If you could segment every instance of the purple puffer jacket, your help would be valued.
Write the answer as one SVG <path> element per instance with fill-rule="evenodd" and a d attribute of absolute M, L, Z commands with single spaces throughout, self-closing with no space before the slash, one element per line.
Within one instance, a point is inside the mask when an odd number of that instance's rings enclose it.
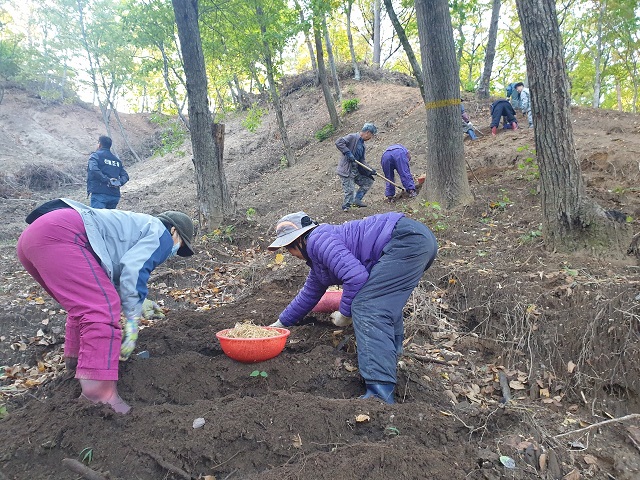
<path fill-rule="evenodd" d="M 352 300 L 369 278 L 369 273 L 382 255 L 383 249 L 390 240 L 394 227 L 403 214 L 396 212 L 375 215 L 359 220 L 351 221 L 341 225 L 322 224 L 312 230 L 307 239 L 307 253 L 311 270 L 301 290 L 280 315 L 278 320 L 286 326 L 294 325 L 306 316 L 318 302 L 329 286 L 336 285 L 343 285 L 343 292 L 339 310 L 344 315 L 350 317 Z"/>

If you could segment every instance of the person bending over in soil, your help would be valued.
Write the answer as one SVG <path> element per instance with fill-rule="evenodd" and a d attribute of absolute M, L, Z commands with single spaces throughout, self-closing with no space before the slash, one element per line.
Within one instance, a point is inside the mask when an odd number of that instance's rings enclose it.
<path fill-rule="evenodd" d="M 462 127 L 463 135 L 467 133 L 472 140 L 477 140 L 478 138 L 474 131 L 474 127 L 470 120 L 470 116 L 465 110 L 464 106 L 461 102 L 461 113 Z"/>
<path fill-rule="evenodd" d="M 339 162 L 336 172 L 340 178 L 344 194 L 344 200 L 342 206 L 343 211 L 348 211 L 352 205 L 358 207 L 366 207 L 366 205 L 361 201 L 373 184 L 374 178 L 376 171 L 372 168 L 368 169 L 357 164 L 356 161 L 366 165 L 365 156 L 365 147 L 364 143 L 372 138 L 377 132 L 377 127 L 371 123 L 365 123 L 360 132 L 347 135 L 338 139 L 335 144 L 339 151 L 343 154 Z M 360 186 L 356 194 L 355 190 L 355 185 Z"/>
<path fill-rule="evenodd" d="M 276 225 L 276 240 L 267 248 L 272 251 L 284 246 L 293 256 L 306 261 L 311 270 L 301 290 L 271 326 L 284 327 L 294 325 L 307 315 L 331 285 L 344 285 L 338 314 L 333 317 L 335 324 L 348 325 L 352 318 L 357 344 L 359 369 L 366 384 L 366 392 L 361 398 L 377 397 L 387 403 L 394 403 L 397 355 L 401 352 L 404 334 L 403 321 L 403 308 L 411 293 L 435 258 L 438 247 L 433 233 L 423 224 L 396 212 L 375 215 L 339 225 L 316 224 L 302 211 L 284 216 Z"/>
<path fill-rule="evenodd" d="M 147 284 L 151 271 L 163 262 L 176 254 L 185 257 L 192 255 L 193 222 L 182 212 L 168 211 L 156 216 L 126 211 L 92 208 L 78 202 L 62 198 L 45 203 L 29 214 L 26 220 L 29 225 L 22 233 L 17 244 L 17 256 L 29 274 L 67 311 L 66 330 L 64 349 L 65 363 L 80 382 L 83 398 L 93 402 L 108 403 L 117 413 L 127 413 L 130 409 L 117 392 L 118 367 L 119 359 L 126 360 L 134 350 L 138 335 L 138 325 L 147 291 Z M 120 321 L 121 304 L 126 319 L 122 344 Z"/>
<path fill-rule="evenodd" d="M 391 181 L 395 181 L 395 170 L 399 174 L 402 184 L 408 193 L 410 198 L 416 197 L 416 188 L 410 171 L 409 164 L 411 157 L 410 152 L 401 144 L 395 144 L 386 149 L 381 158 L 381 164 L 385 177 Z M 395 199 L 395 186 L 387 181 L 385 189 L 385 195 L 387 202 L 392 203 Z"/>
<path fill-rule="evenodd" d="M 499 125 L 501 117 L 503 118 L 504 129 L 509 129 L 518 130 L 518 124 L 515 115 L 515 111 L 509 101 L 503 99 L 495 101 L 491 104 L 490 109 L 492 117 L 491 130 L 493 136 L 497 135 L 497 128 Z"/>

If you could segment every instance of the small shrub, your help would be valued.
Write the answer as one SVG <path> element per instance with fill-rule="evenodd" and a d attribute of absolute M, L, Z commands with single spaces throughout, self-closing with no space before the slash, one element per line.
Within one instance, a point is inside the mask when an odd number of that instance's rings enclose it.
<path fill-rule="evenodd" d="M 224 242 L 233 243 L 233 233 L 235 229 L 234 225 L 229 225 L 229 226 L 217 228 L 212 232 L 204 236 L 205 240 L 207 239 L 211 240 L 215 242 Z"/>
<path fill-rule="evenodd" d="M 509 206 L 514 205 L 507 195 L 506 190 L 500 189 L 501 196 L 496 200 L 489 203 L 489 207 L 492 209 L 505 210 Z"/>
<path fill-rule="evenodd" d="M 358 109 L 359 104 L 359 100 L 356 98 L 352 98 L 354 99 L 344 100 L 342 103 L 342 110 L 343 114 L 351 113 L 352 112 Z"/>
<path fill-rule="evenodd" d="M 81 451 L 79 455 L 81 458 L 82 463 L 84 463 L 88 465 L 92 462 L 94 452 L 92 448 L 88 447 L 86 447 Z"/>
<path fill-rule="evenodd" d="M 151 122 L 162 127 L 160 134 L 160 145 L 154 149 L 153 156 L 160 156 L 172 153 L 184 156 L 185 152 L 179 150 L 183 145 L 187 135 L 186 129 L 179 119 L 156 113 L 151 115 Z"/>
<path fill-rule="evenodd" d="M 62 186 L 78 184 L 82 183 L 84 179 L 82 181 L 65 172 L 58 169 L 50 165 L 40 165 L 30 164 L 22 167 L 17 173 L 15 177 L 18 184 L 35 191 L 46 191 L 56 189 Z"/>
<path fill-rule="evenodd" d="M 243 121 L 242 120 L 242 125 L 248 130 L 254 134 L 260 126 L 262 122 L 262 118 L 268 111 L 260 108 L 255 104 L 248 110 L 247 115 Z"/>
<path fill-rule="evenodd" d="M 314 134 L 315 138 L 319 141 L 322 141 L 328 138 L 335 132 L 335 127 L 331 124 L 327 124 Z"/>
<path fill-rule="evenodd" d="M 519 237 L 519 239 L 518 239 L 520 243 L 527 243 L 533 241 L 542 237 L 542 226 L 539 227 L 539 228 Z"/>

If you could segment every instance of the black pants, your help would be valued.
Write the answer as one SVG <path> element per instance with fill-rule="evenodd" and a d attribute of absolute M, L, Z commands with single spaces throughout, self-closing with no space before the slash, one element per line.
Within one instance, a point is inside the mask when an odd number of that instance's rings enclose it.
<path fill-rule="evenodd" d="M 514 109 L 509 103 L 505 102 L 501 102 L 493 108 L 492 117 L 491 127 L 498 127 L 500 122 L 500 118 L 503 117 L 504 126 L 513 122 L 517 122 Z"/>

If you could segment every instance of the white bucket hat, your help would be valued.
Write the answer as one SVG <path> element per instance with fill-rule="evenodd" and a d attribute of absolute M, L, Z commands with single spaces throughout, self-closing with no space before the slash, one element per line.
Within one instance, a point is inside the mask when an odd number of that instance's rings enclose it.
<path fill-rule="evenodd" d="M 295 213 L 289 214 L 281 218 L 276 225 L 276 233 L 277 237 L 267 248 L 272 251 L 284 246 L 288 245 L 294 241 L 304 233 L 318 226 L 305 212 L 301 211 Z"/>

